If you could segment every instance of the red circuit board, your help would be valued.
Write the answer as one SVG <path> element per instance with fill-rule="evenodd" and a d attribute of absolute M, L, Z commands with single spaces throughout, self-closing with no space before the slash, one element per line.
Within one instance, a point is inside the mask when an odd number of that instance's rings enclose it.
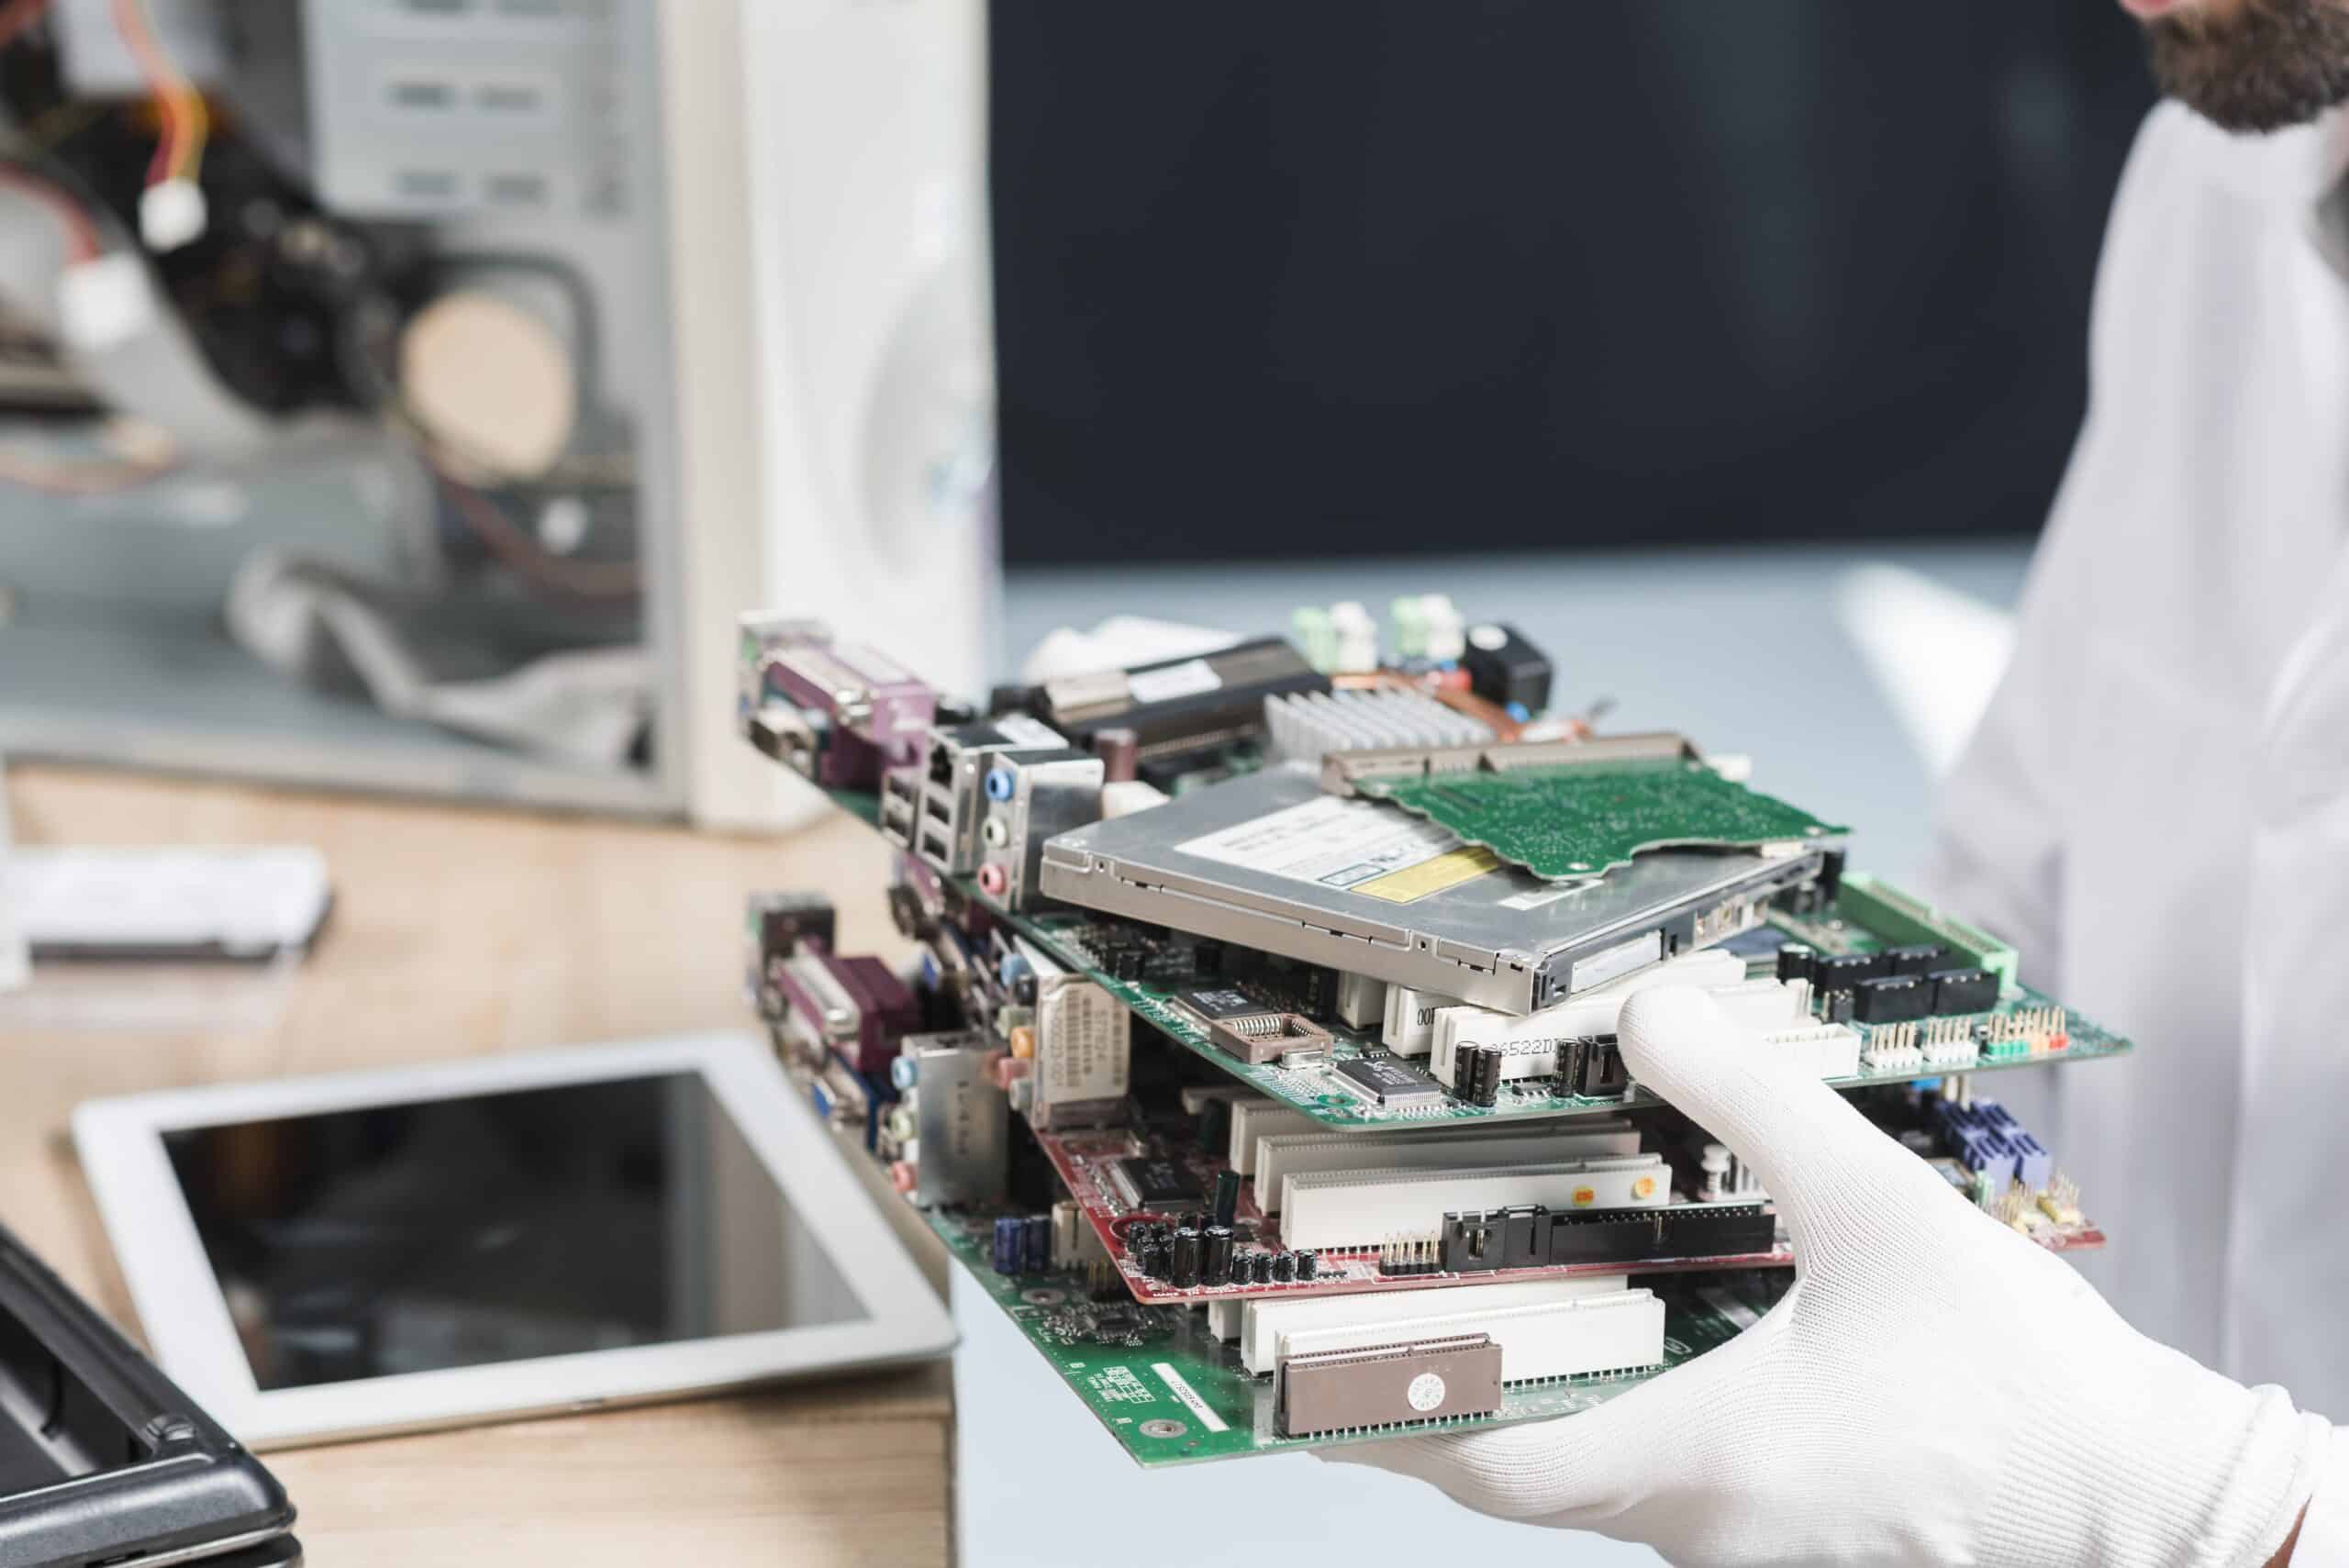
<path fill-rule="evenodd" d="M 1142 1274 L 1128 1255 L 1124 1235 L 1130 1226 L 1144 1219 L 1173 1221 L 1174 1212 L 1130 1207 L 1112 1182 L 1113 1162 L 1140 1151 L 1133 1133 L 1115 1129 L 1036 1133 L 1037 1140 L 1136 1300 L 1152 1305 L 1182 1305 L 1275 1296 L 1327 1296 L 1429 1288 L 1527 1279 L 1614 1274 L 1638 1275 L 1792 1265 L 1795 1254 L 1783 1235 L 1769 1252 L 1613 1262 L 1593 1262 L 1461 1273 L 1383 1273 L 1376 1251 L 1318 1253 L 1318 1274 L 1310 1281 L 1240 1284 L 1228 1283 L 1181 1287 Z M 2102 1230 L 2086 1223 L 2045 1231 L 2034 1238 L 2054 1251 L 2088 1250 L 2106 1244 Z M 1252 1184 L 1242 1184 L 1234 1229 L 1263 1231 L 1268 1225 L 1253 1199 Z M 1180 1156 L 1208 1191 L 1226 1163 L 1205 1151 L 1192 1151 Z"/>
<path fill-rule="evenodd" d="M 1124 1236 L 1130 1226 L 1142 1219 L 1173 1220 L 1174 1213 L 1129 1207 L 1109 1174 L 1112 1162 L 1137 1152 L 1134 1136 L 1123 1130 L 1038 1132 L 1038 1140 L 1137 1300 L 1149 1304 L 1174 1305 L 1279 1296 L 1340 1295 L 1499 1282 L 1529 1278 L 1681 1272 L 1696 1269 L 1766 1267 L 1791 1264 L 1792 1252 L 1783 1240 L 1770 1252 L 1722 1257 L 1553 1265 L 1461 1273 L 1382 1273 L 1377 1251 L 1319 1252 L 1319 1272 L 1312 1281 L 1242 1284 L 1228 1284 L 1179 1287 L 1141 1274 L 1128 1257 Z M 1266 1228 L 1249 1184 L 1242 1184 L 1236 1227 Z M 1184 1162 L 1210 1187 L 1224 1162 L 1204 1152 L 1193 1152 Z"/>

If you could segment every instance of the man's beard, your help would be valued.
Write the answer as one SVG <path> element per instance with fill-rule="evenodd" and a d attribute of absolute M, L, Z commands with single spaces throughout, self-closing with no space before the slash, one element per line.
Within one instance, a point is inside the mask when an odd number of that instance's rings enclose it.
<path fill-rule="evenodd" d="M 2162 90 L 2223 128 L 2238 131 L 2269 131 L 2306 122 L 2349 97 L 2349 5 L 2341 0 L 2250 0 L 2235 15 L 2215 18 L 2188 13 L 2157 17 L 2146 25 L 2152 68 Z"/>

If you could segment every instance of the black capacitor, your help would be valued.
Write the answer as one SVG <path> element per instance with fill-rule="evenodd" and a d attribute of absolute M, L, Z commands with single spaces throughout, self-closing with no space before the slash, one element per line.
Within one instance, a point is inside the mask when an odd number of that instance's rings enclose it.
<path fill-rule="evenodd" d="M 1180 1215 L 1176 1228 L 1188 1228 L 1194 1229 L 1202 1229 L 1208 1221 L 1207 1214 L 1200 1210 L 1187 1210 Z"/>
<path fill-rule="evenodd" d="M 1296 1278 L 1296 1258 L 1294 1252 L 1284 1251 L 1273 1254 L 1271 1262 L 1271 1276 L 1275 1283 L 1288 1283 Z"/>
<path fill-rule="evenodd" d="M 1169 1284 L 1177 1288 L 1186 1288 L 1198 1284 L 1203 1237 L 1198 1229 L 1186 1225 L 1176 1229 L 1171 1240 L 1166 1276 Z"/>
<path fill-rule="evenodd" d="M 1816 951 L 1806 943 L 1788 942 L 1779 949 L 1776 957 L 1776 976 L 1780 981 L 1809 980 L 1814 978 L 1817 958 Z"/>
<path fill-rule="evenodd" d="M 1166 1251 L 1159 1245 L 1154 1236 L 1144 1234 L 1137 1238 L 1130 1238 L 1127 1254 L 1145 1278 L 1156 1279 L 1163 1276 L 1166 1265 Z"/>
<path fill-rule="evenodd" d="M 1050 1269 L 1052 1262 L 1052 1221 L 1049 1215 L 1030 1217 L 1024 1221 L 1023 1272 L 1042 1273 Z"/>
<path fill-rule="evenodd" d="M 1491 1106 L 1497 1104 L 1503 1051 L 1499 1046 L 1473 1047 L 1475 1053 L 1473 1059 L 1469 1097 L 1474 1104 L 1482 1106 Z"/>
<path fill-rule="evenodd" d="M 1133 729 L 1122 728 L 1111 728 L 1096 731 L 1091 741 L 1092 749 L 1104 763 L 1104 784 L 1131 782 L 1136 776 L 1140 738 Z"/>
<path fill-rule="evenodd" d="M 1233 1244 L 1232 1230 L 1227 1224 L 1214 1224 L 1203 1230 L 1199 1266 L 1199 1279 L 1202 1284 L 1212 1284 L 1223 1283 L 1230 1274 Z"/>
<path fill-rule="evenodd" d="M 1024 972 L 1018 974 L 1012 983 L 1011 993 L 1013 1001 L 1017 1005 L 1032 1008 L 1037 1003 L 1039 993 L 1039 983 L 1032 972 Z"/>
<path fill-rule="evenodd" d="M 1237 1173 L 1227 1170 L 1218 1175 L 1213 1206 L 1212 1224 L 1230 1229 L 1235 1219 L 1241 1179 Z"/>
<path fill-rule="evenodd" d="M 1819 893 L 1824 901 L 1832 903 L 1840 891 L 1841 881 L 1846 865 L 1847 851 L 1837 849 L 1827 851 L 1822 857 L 1820 873 L 1818 881 Z"/>
<path fill-rule="evenodd" d="M 1246 1284 L 1251 1283 L 1253 1277 L 1253 1260 L 1256 1254 L 1238 1251 L 1234 1251 L 1230 1257 L 1229 1273 L 1230 1283 L 1236 1284 Z"/>
<path fill-rule="evenodd" d="M 1310 1281 L 1318 1276 L 1318 1254 L 1311 1251 L 1298 1251 L 1294 1254 L 1296 1278 L 1300 1281 Z"/>
<path fill-rule="evenodd" d="M 1251 1282 L 1259 1284 L 1267 1284 L 1272 1282 L 1273 1253 L 1260 1251 L 1251 1254 Z"/>

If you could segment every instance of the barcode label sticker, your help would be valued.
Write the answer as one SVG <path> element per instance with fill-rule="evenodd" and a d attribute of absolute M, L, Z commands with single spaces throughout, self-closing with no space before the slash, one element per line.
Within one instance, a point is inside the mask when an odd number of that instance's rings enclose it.
<path fill-rule="evenodd" d="M 1229 1429 L 1228 1425 L 1207 1403 L 1204 1399 L 1171 1364 L 1163 1362 L 1152 1364 L 1152 1370 L 1178 1398 L 1199 1420 L 1209 1433 L 1221 1433 Z"/>

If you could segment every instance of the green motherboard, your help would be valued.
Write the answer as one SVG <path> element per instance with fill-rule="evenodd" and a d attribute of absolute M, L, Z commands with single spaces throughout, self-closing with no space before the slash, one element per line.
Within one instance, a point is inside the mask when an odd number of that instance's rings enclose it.
<path fill-rule="evenodd" d="M 928 1210 L 930 1227 L 1059 1376 L 1138 1462 L 1150 1466 L 1198 1462 L 1269 1451 L 1307 1450 L 1405 1435 L 1406 1429 L 1385 1427 L 1288 1439 L 1276 1430 L 1275 1379 L 1250 1374 L 1235 1349 L 1215 1339 L 1198 1310 L 1137 1304 L 1118 1285 L 1112 1300 L 1093 1300 L 1082 1274 L 1071 1272 L 997 1273 L 988 1264 L 985 1218 Z M 1770 1309 L 1794 1281 L 1793 1270 L 1776 1269 L 1642 1280 L 1665 1301 L 1665 1362 L 1658 1367 L 1616 1374 L 1545 1380 L 1507 1385 L 1497 1415 L 1413 1425 L 1407 1431 L 1462 1430 L 1572 1414 L 1598 1405 L 1735 1337 Z"/>
<path fill-rule="evenodd" d="M 1439 824 L 1508 862 L 1548 880 L 1588 878 L 1631 863 L 1638 852 L 1677 846 L 1742 847 L 1827 838 L 1850 831 L 1724 776 L 1702 762 L 1680 759 L 1651 759 L 1487 772 L 1442 773 L 1404 777 L 1364 777 L 1353 782 L 1354 794 L 1385 801 Z"/>

